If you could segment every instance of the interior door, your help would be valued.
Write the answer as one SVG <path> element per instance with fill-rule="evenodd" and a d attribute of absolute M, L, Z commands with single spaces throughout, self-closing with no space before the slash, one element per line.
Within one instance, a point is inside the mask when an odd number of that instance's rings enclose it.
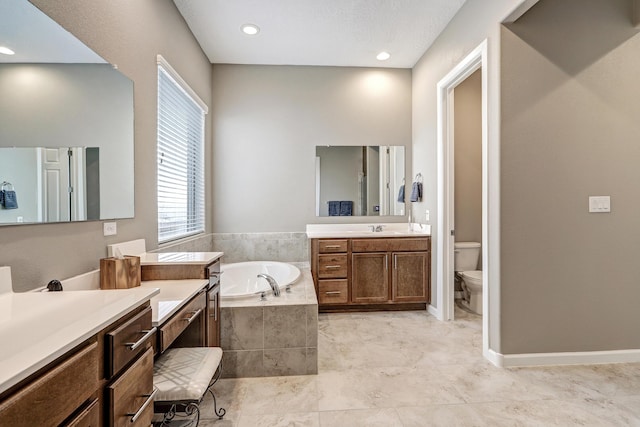
<path fill-rule="evenodd" d="M 61 222 L 70 220 L 69 176 L 69 157 L 67 148 L 41 148 L 42 182 L 42 193 L 41 191 L 43 216 L 45 222 Z"/>

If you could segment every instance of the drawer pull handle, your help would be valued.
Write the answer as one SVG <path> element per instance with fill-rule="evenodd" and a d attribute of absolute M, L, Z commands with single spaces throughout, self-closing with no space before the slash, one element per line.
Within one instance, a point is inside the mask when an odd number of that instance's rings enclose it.
<path fill-rule="evenodd" d="M 324 293 L 327 295 L 340 295 L 341 293 L 341 291 L 328 291 Z"/>
<path fill-rule="evenodd" d="M 338 245 L 326 245 L 325 248 L 328 249 L 338 249 L 342 246 Z"/>
<path fill-rule="evenodd" d="M 139 347 L 151 336 L 156 332 L 157 328 L 153 327 L 152 329 L 148 330 L 144 330 L 140 331 L 140 333 L 144 333 L 144 336 L 134 343 L 125 343 L 125 346 L 129 347 L 129 350 L 133 351 L 137 349 Z"/>
<path fill-rule="evenodd" d="M 339 265 L 330 265 L 325 267 L 327 269 L 339 269 L 343 266 Z"/>
<path fill-rule="evenodd" d="M 147 398 L 143 404 L 138 410 L 137 412 L 133 414 L 129 413 L 126 415 L 132 417 L 130 421 L 131 423 L 135 423 L 137 420 L 142 414 L 148 405 L 152 402 L 154 397 L 158 391 L 158 389 L 154 387 L 154 388 L 153 392 L 149 395 L 144 395 L 144 397 L 148 397 Z"/>
<path fill-rule="evenodd" d="M 202 311 L 202 308 L 201 308 L 194 312 L 190 318 L 184 320 L 188 322 L 188 324 L 192 323 L 193 320 L 199 316 Z"/>

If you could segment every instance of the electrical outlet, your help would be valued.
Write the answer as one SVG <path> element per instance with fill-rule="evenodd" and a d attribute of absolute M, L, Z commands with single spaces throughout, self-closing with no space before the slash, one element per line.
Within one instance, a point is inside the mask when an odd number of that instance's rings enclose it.
<path fill-rule="evenodd" d="M 116 222 L 105 222 L 103 225 L 103 235 L 106 236 L 116 235 L 117 233 L 117 227 Z"/>
<path fill-rule="evenodd" d="M 23 216 L 18 216 L 17 219 L 17 223 L 23 223 L 24 221 Z"/>
<path fill-rule="evenodd" d="M 430 221 L 430 212 L 431 211 L 427 210 L 425 212 L 425 221 L 428 222 Z"/>

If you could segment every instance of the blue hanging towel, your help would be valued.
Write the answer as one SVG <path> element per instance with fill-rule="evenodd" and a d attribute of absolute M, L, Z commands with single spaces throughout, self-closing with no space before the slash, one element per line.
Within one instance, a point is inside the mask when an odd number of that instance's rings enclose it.
<path fill-rule="evenodd" d="M 329 201 L 328 204 L 328 210 L 329 216 L 339 216 L 340 214 L 340 206 L 341 202 L 339 201 Z"/>
<path fill-rule="evenodd" d="M 340 216 L 352 216 L 353 205 L 353 201 L 341 201 L 340 204 Z"/>
<path fill-rule="evenodd" d="M 0 190 L 0 194 L 1 194 L 0 198 L 2 202 L 2 206 L 5 209 L 18 209 L 17 197 L 12 184 L 6 181 L 2 183 Z"/>
<path fill-rule="evenodd" d="M 422 183 L 420 182 L 414 182 L 412 185 L 412 190 L 410 198 L 411 203 L 412 202 L 416 202 L 421 201 L 422 197 Z"/>
<path fill-rule="evenodd" d="M 399 191 L 397 199 L 398 202 L 403 203 L 405 202 L 405 186 L 406 185 L 402 184 L 399 189 Z"/>

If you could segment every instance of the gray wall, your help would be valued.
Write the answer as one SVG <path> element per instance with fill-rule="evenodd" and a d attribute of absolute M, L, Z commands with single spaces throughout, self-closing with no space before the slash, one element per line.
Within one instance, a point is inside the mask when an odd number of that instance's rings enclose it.
<path fill-rule="evenodd" d="M 437 270 L 435 249 L 440 238 L 437 234 L 438 221 L 437 206 L 437 84 L 444 77 L 463 59 L 486 38 L 488 43 L 488 119 L 489 159 L 494 167 L 487 172 L 494 183 L 499 180 L 500 112 L 499 98 L 500 82 L 500 23 L 515 9 L 521 4 L 523 0 L 468 0 L 443 32 L 413 68 L 412 107 L 413 121 L 413 174 L 420 173 L 424 176 L 423 201 L 411 204 L 414 216 L 418 220 L 424 219 L 424 213 L 427 208 L 430 212 L 432 231 L 432 303 L 437 305 L 437 297 L 436 278 Z M 499 280 L 490 278 L 488 286 L 492 286 L 490 305 L 491 316 L 489 320 L 491 330 L 489 346 L 495 351 L 500 351 L 500 295 Z M 499 204 L 490 207 L 491 221 L 495 234 L 488 237 L 493 240 L 493 248 L 499 248 Z M 497 275 L 499 268 L 499 252 L 495 252 L 488 262 L 494 263 L 491 271 Z"/>
<path fill-rule="evenodd" d="M 328 201 L 353 201 L 353 214 L 360 212 L 359 187 L 359 175 L 362 171 L 362 147 L 358 146 L 349 146 L 337 147 L 317 147 L 316 153 L 320 159 L 320 185 L 319 212 L 321 216 L 328 216 Z"/>
<path fill-rule="evenodd" d="M 318 218 L 315 214 L 315 146 L 320 145 L 406 145 L 410 165 L 411 127 L 411 70 L 399 69 L 233 65 L 213 65 L 214 195 L 213 228 L 216 233 L 303 231 L 307 223 L 334 222 L 363 222 L 363 217 Z M 389 217 L 388 221 L 402 221 L 397 217 Z"/>
<path fill-rule="evenodd" d="M 157 247 L 156 181 L 156 118 L 157 76 L 156 54 L 162 54 L 210 107 L 211 105 L 211 66 L 171 0 L 115 0 L 106 2 L 99 0 L 31 0 L 37 6 L 108 61 L 117 64 L 120 71 L 134 81 L 135 195 L 135 219 L 118 221 L 118 236 L 103 237 L 101 222 L 93 222 L 47 225 L 11 226 L 0 228 L 0 265 L 11 265 L 16 290 L 25 290 L 41 286 L 52 278 L 63 278 L 98 268 L 100 258 L 106 256 L 106 244 L 140 238 L 145 238 L 150 249 Z M 207 182 L 211 182 L 210 115 L 206 121 Z M 207 231 L 211 232 L 211 189 L 207 188 Z"/>
<path fill-rule="evenodd" d="M 33 190 L 37 188 L 38 182 L 38 176 L 37 171 L 38 167 L 37 154 L 35 149 L 13 149 L 5 148 L 0 157 L 0 184 L 5 181 L 10 182 L 13 186 L 18 204 L 18 209 L 5 209 L 0 206 L 0 223 L 13 223 L 17 222 L 17 218 L 21 216 L 24 222 L 35 222 L 38 218 L 38 194 Z"/>
<path fill-rule="evenodd" d="M 640 252 L 638 219 L 640 215 L 640 121 L 640 83 L 640 38 L 630 19 L 631 2 L 624 0 L 542 0 L 521 19 L 502 32 L 502 300 L 502 331 L 503 353 L 555 352 L 628 349 L 640 348 L 638 301 L 640 297 L 637 274 L 637 257 Z M 611 195 L 611 214 L 588 213 L 589 195 Z"/>
<path fill-rule="evenodd" d="M 481 99 L 482 95 L 481 80 L 481 70 L 478 70 L 454 89 L 454 121 L 455 197 L 455 219 L 456 241 L 482 242 L 482 116 Z"/>

